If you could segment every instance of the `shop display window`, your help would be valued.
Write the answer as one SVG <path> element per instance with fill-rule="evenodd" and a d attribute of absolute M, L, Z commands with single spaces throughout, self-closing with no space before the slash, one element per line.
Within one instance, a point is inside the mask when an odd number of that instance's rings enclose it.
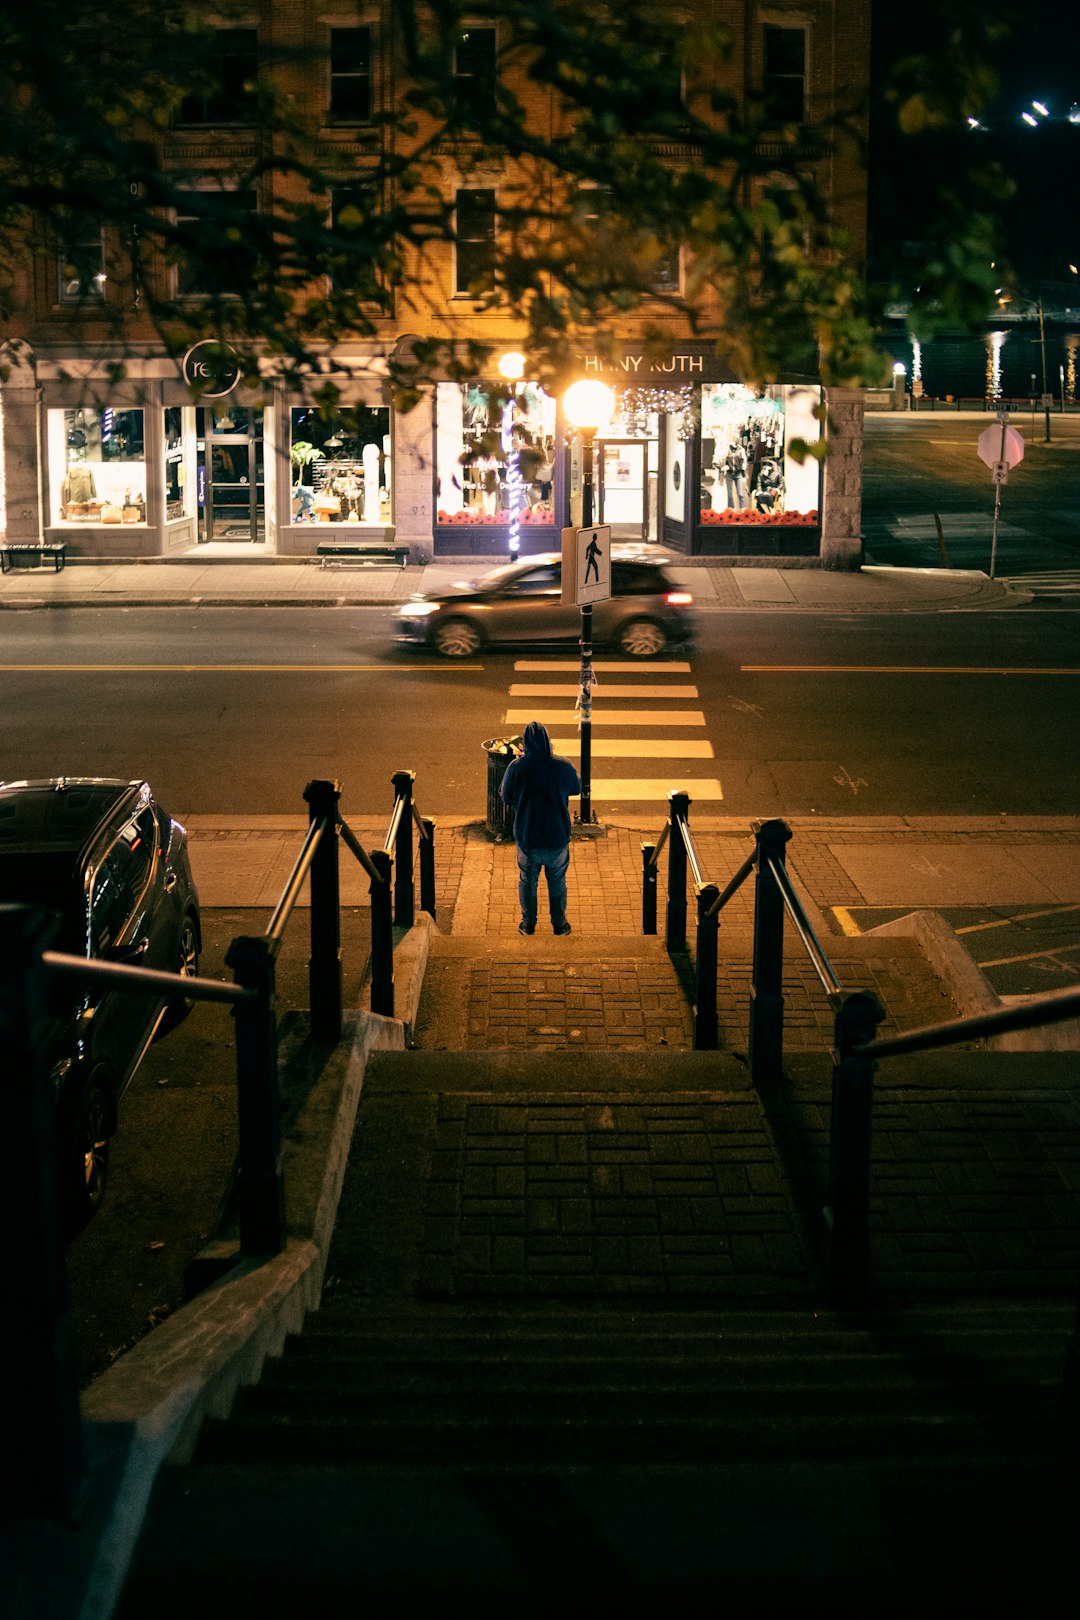
<path fill-rule="evenodd" d="M 196 436 L 195 411 L 193 407 L 171 407 L 164 411 L 165 445 L 165 480 L 166 520 L 171 521 L 195 516 L 196 479 L 192 476 Z"/>
<path fill-rule="evenodd" d="M 514 399 L 495 409 L 484 384 L 439 383 L 436 392 L 436 431 L 437 521 L 439 526 L 508 526 L 516 509 L 521 526 L 554 526 L 555 401 L 534 383 L 517 383 Z M 493 453 L 493 436 L 498 440 L 499 454 Z"/>
<path fill-rule="evenodd" d="M 389 410 L 358 405 L 342 409 L 338 415 L 328 419 L 313 407 L 294 408 L 291 413 L 292 522 L 387 524 L 391 522 L 392 462 Z"/>
<path fill-rule="evenodd" d="M 755 391 L 738 384 L 703 385 L 701 392 L 701 474 L 700 521 L 703 526 L 726 524 L 813 527 L 819 522 L 820 462 L 812 455 L 800 462 L 790 451 L 795 441 L 813 445 L 820 437 L 820 424 L 815 413 L 820 405 L 820 388 L 779 384 Z"/>
<path fill-rule="evenodd" d="M 143 410 L 103 408 L 53 409 L 48 412 L 48 448 L 51 490 L 51 515 L 53 524 L 133 524 L 146 522 L 146 477 Z"/>

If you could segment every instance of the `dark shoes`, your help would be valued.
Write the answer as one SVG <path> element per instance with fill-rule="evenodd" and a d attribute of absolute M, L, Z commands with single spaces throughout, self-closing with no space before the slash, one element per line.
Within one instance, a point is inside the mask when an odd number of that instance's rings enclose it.
<path fill-rule="evenodd" d="M 571 926 L 567 920 L 563 919 L 561 923 L 557 925 L 553 925 L 553 931 L 556 936 L 562 936 L 569 935 L 572 931 Z"/>
<path fill-rule="evenodd" d="M 520 934 L 527 936 L 533 935 L 535 930 L 535 924 L 528 924 L 523 920 L 519 925 L 518 930 Z"/>

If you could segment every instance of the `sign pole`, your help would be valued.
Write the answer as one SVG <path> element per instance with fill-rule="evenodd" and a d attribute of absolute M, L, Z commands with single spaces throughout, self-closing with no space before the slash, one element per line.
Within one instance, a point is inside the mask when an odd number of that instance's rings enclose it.
<path fill-rule="evenodd" d="M 995 578 L 996 555 L 1001 496 L 1002 479 L 995 468 L 995 499 L 989 579 Z M 999 459 L 999 466 L 1007 467 L 1006 452 L 1007 414 L 1001 413 L 1001 441 Z"/>
<path fill-rule="evenodd" d="M 592 655 L 592 602 L 581 604 L 580 651 L 581 655 L 579 704 L 580 718 L 580 767 L 581 791 L 579 805 L 579 818 L 582 824 L 591 824 L 593 819 L 591 801 L 591 694 L 593 682 Z M 586 429 L 583 433 L 582 522 L 583 529 L 591 528 L 593 521 L 593 458 L 594 430 Z"/>

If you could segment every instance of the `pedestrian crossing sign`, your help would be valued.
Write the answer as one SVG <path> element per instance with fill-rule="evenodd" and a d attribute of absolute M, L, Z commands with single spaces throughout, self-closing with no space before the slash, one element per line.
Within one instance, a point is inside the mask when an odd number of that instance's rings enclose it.
<path fill-rule="evenodd" d="M 611 595 L 611 530 L 608 524 L 577 530 L 569 528 L 562 531 L 562 582 L 561 599 L 563 604 L 585 606 L 609 599 Z"/>

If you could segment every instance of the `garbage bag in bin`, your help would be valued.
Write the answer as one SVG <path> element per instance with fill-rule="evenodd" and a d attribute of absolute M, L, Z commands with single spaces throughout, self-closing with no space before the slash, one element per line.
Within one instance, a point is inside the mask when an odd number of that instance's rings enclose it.
<path fill-rule="evenodd" d="M 486 829 L 498 843 L 512 837 L 513 823 L 513 811 L 502 802 L 500 790 L 505 773 L 512 760 L 523 752 L 520 736 L 505 739 L 489 739 L 482 744 L 488 759 Z"/>

